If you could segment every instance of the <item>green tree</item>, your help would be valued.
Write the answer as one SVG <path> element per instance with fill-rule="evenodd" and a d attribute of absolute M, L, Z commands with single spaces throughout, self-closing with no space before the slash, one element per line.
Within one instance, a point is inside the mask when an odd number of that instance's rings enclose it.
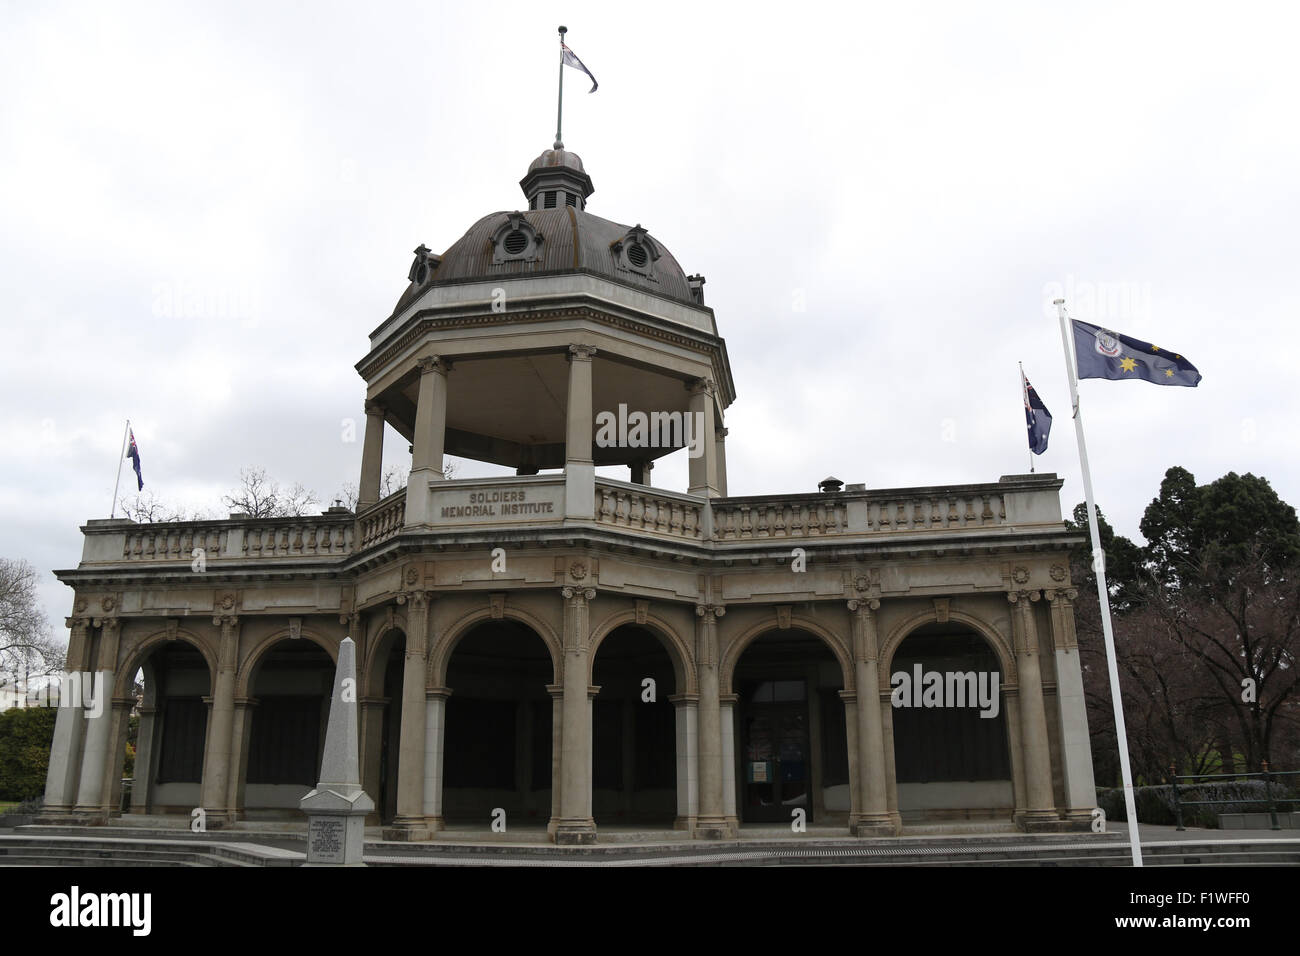
<path fill-rule="evenodd" d="M 1147 508 L 1139 528 L 1149 542 L 1145 552 L 1151 583 L 1149 595 L 1161 627 L 1172 640 L 1191 651 L 1218 688 L 1212 703 L 1224 725 L 1233 727 L 1248 767 L 1256 769 L 1271 756 L 1273 738 L 1295 720 L 1300 689 L 1300 526 L 1294 508 L 1280 499 L 1265 478 L 1231 473 L 1207 485 L 1197 485 L 1191 473 L 1178 466 L 1168 469 L 1158 496 Z"/>
<path fill-rule="evenodd" d="M 44 792 L 57 712 L 56 707 L 14 707 L 0 714 L 0 800 L 25 801 L 41 796 Z"/>

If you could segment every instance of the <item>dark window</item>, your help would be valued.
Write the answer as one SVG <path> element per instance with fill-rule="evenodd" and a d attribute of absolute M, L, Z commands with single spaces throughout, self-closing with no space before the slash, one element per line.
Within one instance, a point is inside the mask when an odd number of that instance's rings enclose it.
<path fill-rule="evenodd" d="M 822 690 L 821 695 L 822 785 L 828 787 L 849 783 L 849 769 L 845 704 L 837 690 Z"/>
<path fill-rule="evenodd" d="M 201 698 L 166 698 L 162 710 L 163 723 L 157 783 L 186 782 L 201 782 L 206 728 L 207 706 Z"/>
<path fill-rule="evenodd" d="M 669 701 L 643 702 L 638 698 L 634 704 L 635 726 L 635 787 L 639 789 L 662 788 L 673 788 L 676 784 L 676 724 L 674 707 Z"/>
<path fill-rule="evenodd" d="M 593 739 L 594 743 L 593 760 L 593 789 L 623 790 L 623 702 L 619 700 L 605 700 L 595 699 L 593 714 Z"/>
<path fill-rule="evenodd" d="M 318 782 L 322 699 L 318 696 L 262 696 L 254 712 L 248 764 L 247 782 L 251 784 L 291 784 L 313 786 Z"/>
<path fill-rule="evenodd" d="M 552 208 L 556 207 L 556 203 L 557 193 L 554 191 L 548 191 L 545 193 L 544 204 L 544 208 Z"/>
<path fill-rule="evenodd" d="M 446 710 L 447 734 L 454 734 L 460 746 L 448 749 L 445 755 L 444 784 L 448 787 L 472 788 L 515 789 L 515 702 L 511 701 L 458 698 L 454 695 L 448 699 Z"/>
<path fill-rule="evenodd" d="M 537 701 L 532 703 L 532 766 L 531 789 L 535 791 L 550 788 L 552 783 L 552 746 L 553 724 L 553 703 Z"/>

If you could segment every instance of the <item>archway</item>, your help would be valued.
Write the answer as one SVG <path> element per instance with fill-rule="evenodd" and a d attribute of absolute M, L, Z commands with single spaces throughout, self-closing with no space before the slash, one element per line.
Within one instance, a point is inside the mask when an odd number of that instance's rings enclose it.
<path fill-rule="evenodd" d="M 904 823 L 961 819 L 1011 820 L 1015 803 L 1007 714 L 1002 692 L 1006 681 L 995 650 L 982 635 L 960 622 L 928 623 L 911 632 L 898 646 L 889 667 L 895 775 L 899 811 Z"/>
<path fill-rule="evenodd" d="M 670 697 L 677 692 L 673 661 L 660 640 L 649 629 L 631 623 L 617 627 L 600 641 L 594 660 L 592 683 L 601 688 L 593 703 L 592 728 L 592 813 L 598 826 L 629 824 L 659 824 L 671 828 L 677 815 L 676 714 Z"/>
<path fill-rule="evenodd" d="M 807 822 L 846 823 L 852 805 L 846 711 L 840 692 L 845 688 L 841 662 L 820 637 L 798 628 L 767 631 L 743 649 L 731 680 L 737 696 L 735 734 L 737 812 L 742 823 L 789 823 L 801 809 Z"/>
<path fill-rule="evenodd" d="M 249 819 L 297 817 L 300 799 L 318 782 L 336 664 L 327 652 L 311 640 L 303 638 L 278 640 L 258 657 L 247 683 L 254 703 L 249 724 L 243 780 L 243 806 Z"/>
<path fill-rule="evenodd" d="M 130 792 L 121 800 L 129 812 L 138 814 L 175 812 L 187 814 L 200 804 L 209 705 L 203 700 L 211 694 L 211 680 L 208 661 L 194 645 L 178 640 L 156 644 L 132 670 L 133 678 L 125 695 L 137 699 L 120 733 L 118 750 L 122 780 L 132 780 Z"/>
<path fill-rule="evenodd" d="M 493 823 L 496 809 L 504 810 L 507 829 L 546 825 L 551 817 L 554 737 L 554 703 L 547 687 L 555 680 L 552 658 L 546 642 L 532 629 L 516 620 L 485 620 L 475 625 L 453 646 L 447 666 L 446 687 L 451 691 L 445 705 L 442 782 L 442 814 L 448 825 L 488 829 Z"/>

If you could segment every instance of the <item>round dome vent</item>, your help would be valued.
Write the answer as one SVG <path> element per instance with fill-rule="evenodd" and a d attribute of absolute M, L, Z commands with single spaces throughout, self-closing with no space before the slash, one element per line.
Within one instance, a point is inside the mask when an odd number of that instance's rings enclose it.
<path fill-rule="evenodd" d="M 510 255 L 518 255 L 524 251 L 527 247 L 529 242 L 527 237 L 521 230 L 514 230 L 505 237 L 503 244 L 506 252 Z"/>
<path fill-rule="evenodd" d="M 644 268 L 648 260 L 648 256 L 644 247 L 638 243 L 633 243 L 628 246 L 627 255 L 628 259 L 632 264 L 638 268 Z"/>

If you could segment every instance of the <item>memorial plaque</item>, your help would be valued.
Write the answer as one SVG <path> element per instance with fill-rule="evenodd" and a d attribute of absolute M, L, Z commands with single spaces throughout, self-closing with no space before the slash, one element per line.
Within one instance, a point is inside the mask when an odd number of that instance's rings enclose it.
<path fill-rule="evenodd" d="M 439 524 L 470 524 L 508 522 L 532 522 L 564 518 L 564 485 L 560 482 L 513 486 L 495 486 L 453 489 L 436 489 L 433 493 L 432 522 Z"/>
<path fill-rule="evenodd" d="M 308 861 L 314 863 L 331 863 L 338 864 L 344 862 L 344 846 L 346 837 L 345 818 L 311 817 L 309 825 Z"/>

